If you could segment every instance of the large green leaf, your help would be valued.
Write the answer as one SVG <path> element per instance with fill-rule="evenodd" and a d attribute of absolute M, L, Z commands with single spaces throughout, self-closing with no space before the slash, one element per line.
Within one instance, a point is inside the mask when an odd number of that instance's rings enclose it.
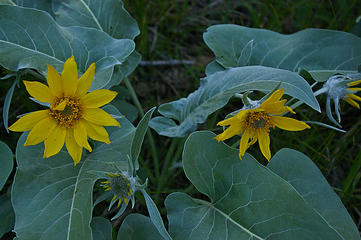
<path fill-rule="evenodd" d="M 92 234 L 93 240 L 112 240 L 112 225 L 109 221 L 109 220 L 102 217 L 94 217 L 91 222 Z"/>
<path fill-rule="evenodd" d="M 284 69 L 292 71 L 299 71 L 300 68 L 312 72 L 326 71 L 333 72 L 348 72 L 357 71 L 357 67 L 361 61 L 361 38 L 349 33 L 337 31 L 318 29 L 306 29 L 293 34 L 286 35 L 263 29 L 250 28 L 236 25 L 226 24 L 228 25 L 217 25 L 209 27 L 203 36 L 205 42 L 215 55 L 218 63 L 225 68 L 242 66 L 247 65 L 260 65 Z M 242 54 L 250 47 L 250 57 L 248 60 L 248 55 Z"/>
<path fill-rule="evenodd" d="M 121 226 L 118 233 L 117 239 L 120 240 L 159 240 L 163 239 L 163 238 L 153 224 L 149 217 L 144 216 L 140 214 L 131 214 L 126 217 Z"/>
<path fill-rule="evenodd" d="M 327 220 L 320 215 L 296 190 L 293 186 L 267 168 L 258 163 L 252 156 L 246 154 L 240 162 L 238 155 L 238 151 L 214 140 L 215 134 L 207 131 L 192 133 L 186 141 L 183 156 L 183 162 L 185 173 L 188 178 L 198 190 L 209 198 L 210 202 L 193 198 L 183 193 L 174 193 L 168 196 L 165 203 L 168 214 L 170 235 L 175 239 L 225 239 L 232 240 L 253 239 L 286 240 L 344 239 L 330 224 Z M 292 158 L 293 154 L 287 157 Z"/>
<path fill-rule="evenodd" d="M 2 189 L 6 182 L 13 169 L 13 154 L 11 150 L 6 144 L 1 141 L 0 142 L 0 186 L 0 190 Z"/>
<path fill-rule="evenodd" d="M 227 104 L 228 100 L 236 93 L 249 90 L 258 90 L 268 92 L 272 90 L 281 82 L 280 87 L 285 89 L 285 93 L 302 101 L 313 108 L 319 111 L 319 105 L 308 83 L 301 77 L 298 74 L 285 70 L 259 66 L 249 66 L 245 67 L 232 68 L 225 71 L 215 73 L 202 80 L 199 89 L 192 93 L 187 97 L 168 103 L 162 104 L 157 110 L 164 116 L 153 118 L 149 125 L 160 134 L 171 137 L 183 137 L 188 133 L 195 130 L 198 123 L 203 123 L 209 115 Z M 179 122 L 178 125 L 172 118 Z"/>
<path fill-rule="evenodd" d="M 16 217 L 15 231 L 18 237 L 23 240 L 42 239 L 65 239 L 84 240 L 91 239 L 91 231 L 90 224 L 93 205 L 92 194 L 95 181 L 100 178 L 103 174 L 95 174 L 105 172 L 118 172 L 117 168 L 128 172 L 128 157 L 131 153 L 131 146 L 136 130 L 126 118 L 120 118 L 121 129 L 114 127 L 109 129 L 111 144 L 97 144 L 92 153 L 85 155 L 80 163 L 74 168 L 72 160 L 64 149 L 58 154 L 47 159 L 42 158 L 43 144 L 23 147 L 27 134 L 23 134 L 18 142 L 16 154 L 18 165 L 12 191 L 12 200 Z"/>
<path fill-rule="evenodd" d="M 0 225 L 0 238 L 6 233 L 12 230 L 14 225 L 15 219 L 13 208 L 11 202 L 10 193 L 9 189 L 7 193 L 2 195 L 0 195 L 0 220 L 1 218 Z"/>
<path fill-rule="evenodd" d="M 330 226 L 342 236 L 346 240 L 356 240 L 360 239 L 358 231 L 352 219 L 347 212 L 341 201 L 337 195 L 329 185 L 316 165 L 305 155 L 297 151 L 290 149 L 282 149 L 274 155 L 267 167 L 292 185 L 305 200 L 310 205 L 328 222 Z"/>
<path fill-rule="evenodd" d="M 122 39 L 134 39 L 140 32 L 137 23 L 124 8 L 124 3 L 120 0 L 109 0 L 105 1 L 93 0 L 15 0 L 14 2 L 19 6 L 34 8 L 45 11 L 52 15 L 57 23 L 63 26 L 79 26 L 95 28 L 108 33 L 111 37 Z"/>
<path fill-rule="evenodd" d="M 74 55 L 78 65 L 79 72 L 84 72 L 92 62 L 96 62 L 96 74 L 93 82 L 92 89 L 97 89 L 108 85 L 112 81 L 116 81 L 112 79 L 114 67 L 126 64 L 126 60 L 133 52 L 135 48 L 134 42 L 129 39 L 114 39 L 104 32 L 93 28 L 77 27 L 63 27 L 57 24 L 50 15 L 45 12 L 34 9 L 2 5 L 0 8 L 0 64 L 6 68 L 13 71 L 17 71 L 24 68 L 33 68 L 44 74 L 46 70 L 46 64 L 52 65 L 60 72 L 65 60 L 72 55 Z M 131 65 L 135 63 L 136 58 L 133 58 Z M 133 68 L 128 66 L 126 71 Z"/>

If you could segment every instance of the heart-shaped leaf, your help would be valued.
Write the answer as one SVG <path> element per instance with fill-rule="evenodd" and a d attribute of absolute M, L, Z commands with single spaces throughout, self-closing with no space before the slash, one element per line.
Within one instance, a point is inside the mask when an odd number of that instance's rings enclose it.
<path fill-rule="evenodd" d="M 324 218 L 334 230 L 338 232 L 345 240 L 358 240 L 360 239 L 358 231 L 352 219 L 343 205 L 340 199 L 327 182 L 318 168 L 308 157 L 301 153 L 292 149 L 282 149 L 274 155 L 267 166 L 268 168 L 292 185 L 308 204 L 312 206 L 316 212 Z"/>
<path fill-rule="evenodd" d="M 226 239 L 230 240 L 237 239 L 277 240 L 290 239 L 294 240 L 315 239 L 344 239 L 327 220 L 320 215 L 295 189 L 292 185 L 267 168 L 258 163 L 253 157 L 247 154 L 240 161 L 238 157 L 238 151 L 214 140 L 215 134 L 207 131 L 192 133 L 186 142 L 183 154 L 183 165 L 187 177 L 199 191 L 208 197 L 209 201 L 195 199 L 183 193 L 174 193 L 168 196 L 165 203 L 167 209 L 169 222 L 169 230 L 173 239 Z M 287 156 L 292 159 L 292 155 Z"/>
<path fill-rule="evenodd" d="M 111 144 L 97 144 L 91 153 L 87 154 L 75 168 L 71 159 L 64 149 L 58 154 L 47 159 L 42 159 L 43 145 L 39 145 L 23 147 L 27 134 L 23 134 L 19 140 L 17 147 L 16 156 L 18 165 L 12 189 L 12 201 L 16 217 L 15 231 L 18 237 L 25 240 L 40 239 L 59 239 L 90 240 L 92 232 L 90 226 L 91 217 L 93 206 L 92 194 L 95 181 L 102 177 L 94 172 L 118 172 L 119 170 L 128 171 L 128 159 L 131 154 L 131 146 L 136 130 L 127 119 L 119 119 L 121 128 L 113 127 L 109 129 Z"/>
<path fill-rule="evenodd" d="M 218 72 L 202 79 L 200 88 L 187 97 L 168 103 L 162 104 L 158 109 L 159 113 L 164 117 L 157 117 L 152 119 L 149 126 L 156 130 L 158 134 L 173 137 L 183 137 L 196 129 L 197 124 L 205 122 L 206 118 L 212 113 L 226 105 L 230 98 L 236 93 L 249 90 L 258 90 L 268 92 L 272 90 L 281 82 L 280 88 L 285 88 L 285 93 L 302 101 L 313 108 L 319 111 L 319 105 L 310 87 L 306 81 L 296 73 L 285 70 L 259 66 L 249 66 L 245 67 L 232 68 L 222 72 Z M 172 120 L 177 120 L 179 124 Z"/>

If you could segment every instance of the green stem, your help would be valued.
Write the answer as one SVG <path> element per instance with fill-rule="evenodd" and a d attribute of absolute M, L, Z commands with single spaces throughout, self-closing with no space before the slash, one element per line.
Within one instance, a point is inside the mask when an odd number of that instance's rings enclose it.
<path fill-rule="evenodd" d="M 325 90 L 327 89 L 320 88 L 322 89 L 317 90 L 319 91 L 314 92 L 314 95 L 315 97 L 327 91 Z M 303 102 L 301 101 L 299 101 L 290 106 L 293 110 L 294 109 L 303 104 Z"/>
<path fill-rule="evenodd" d="M 153 162 L 155 170 L 155 177 L 158 178 L 160 174 L 158 157 L 155 144 L 154 139 L 149 129 L 147 131 L 147 137 L 150 145 L 152 157 L 153 157 Z M 125 77 L 124 82 L 129 91 L 131 95 L 131 97 L 135 105 L 139 111 L 142 118 L 144 116 L 144 112 L 142 107 L 136 94 L 128 78 L 126 78 Z"/>
<path fill-rule="evenodd" d="M 344 182 L 343 187 L 342 194 L 341 192 L 341 197 L 348 194 L 347 193 L 351 190 L 349 190 L 351 185 L 359 172 L 359 170 L 361 167 L 361 151 L 360 151 L 357 156 L 350 169 L 350 171 Z"/>

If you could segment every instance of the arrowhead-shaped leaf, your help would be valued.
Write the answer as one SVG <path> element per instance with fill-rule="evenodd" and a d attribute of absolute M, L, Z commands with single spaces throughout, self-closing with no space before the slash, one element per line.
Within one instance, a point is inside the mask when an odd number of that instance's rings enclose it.
<path fill-rule="evenodd" d="M 253 157 L 247 154 L 240 162 L 238 155 L 238 151 L 214 140 L 215 134 L 205 131 L 192 133 L 186 142 L 183 154 L 183 162 L 185 173 L 188 178 L 198 190 L 209 198 L 209 202 L 204 200 L 195 199 L 183 193 L 174 193 L 167 197 L 165 204 L 167 209 L 169 222 L 169 230 L 173 239 L 217 239 L 240 240 L 244 239 L 271 240 L 286 240 L 344 239 L 330 224 L 327 220 L 320 215 L 296 190 L 292 185 L 267 168 L 258 163 Z"/>
<path fill-rule="evenodd" d="M 361 60 L 361 38 L 349 33 L 338 31 L 319 29 L 308 29 L 297 32 L 293 34 L 281 34 L 268 30 L 251 28 L 229 24 L 212 26 L 208 28 L 203 37 L 205 42 L 215 55 L 217 61 L 223 68 L 243 66 L 246 61 L 240 59 L 245 48 L 249 42 L 253 40 L 253 45 L 251 55 L 249 59 L 249 65 L 259 65 L 272 67 L 294 71 L 299 71 L 299 69 L 305 69 L 311 73 L 320 71 L 337 72 L 352 72 L 357 71 L 357 67 Z"/>
<path fill-rule="evenodd" d="M 158 109 L 159 113 L 164 117 L 157 117 L 152 119 L 149 126 L 156 130 L 158 134 L 173 137 L 182 137 L 195 130 L 198 123 L 204 123 L 208 115 L 223 107 L 234 94 L 249 90 L 258 90 L 268 92 L 272 90 L 281 82 L 280 87 L 285 89 L 285 93 L 302 101 L 313 108 L 319 111 L 319 105 L 310 87 L 306 81 L 296 73 L 285 70 L 259 66 L 249 66 L 245 67 L 232 68 L 222 72 L 218 72 L 202 79 L 199 89 L 184 98 L 168 103 L 162 104 Z M 176 120 L 179 124 L 172 120 Z"/>

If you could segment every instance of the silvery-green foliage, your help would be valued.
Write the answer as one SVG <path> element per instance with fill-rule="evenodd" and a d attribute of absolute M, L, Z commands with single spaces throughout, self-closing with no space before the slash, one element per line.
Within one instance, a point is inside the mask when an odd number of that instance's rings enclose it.
<path fill-rule="evenodd" d="M 152 222 L 149 218 L 140 214 L 129 214 L 125 219 L 120 228 L 118 233 L 117 240 L 161 240 L 163 239 Z"/>
<path fill-rule="evenodd" d="M 294 150 L 284 149 L 279 152 L 271 159 L 268 168 L 260 164 L 248 153 L 240 162 L 238 155 L 238 151 L 214 140 L 215 134 L 208 131 L 192 133 L 186 142 L 183 154 L 183 164 L 186 175 L 199 192 L 207 196 L 207 200 L 195 199 L 184 193 L 174 193 L 168 196 L 165 203 L 167 209 L 169 222 L 169 231 L 173 239 L 226 239 L 231 240 L 254 239 L 260 240 L 307 239 L 311 240 L 318 239 L 339 240 L 360 239 L 357 229 L 341 202 L 317 168 L 308 157 Z"/>
<path fill-rule="evenodd" d="M 78 26 L 90 28 L 94 28 L 107 33 L 113 38 L 122 39 L 129 39 L 133 40 L 140 32 L 136 22 L 124 8 L 123 2 L 119 0 L 103 1 L 93 0 L 16 0 L 15 3 L 19 6 L 34 8 L 48 12 L 59 25 L 67 27 L 72 26 Z M 141 55 L 134 50 L 125 60 L 121 65 L 115 65 L 111 79 L 105 87 L 109 88 L 120 83 L 123 78 L 128 76 L 133 71 L 140 61 Z"/>
<path fill-rule="evenodd" d="M 336 73 L 340 73 L 355 72 L 361 61 L 361 38 L 349 33 L 339 31 L 319 29 L 308 29 L 297 32 L 293 34 L 281 34 L 269 30 L 252 28 L 229 24 L 215 25 L 208 28 L 203 37 L 206 44 L 212 50 L 216 57 L 216 62 L 211 65 L 219 64 L 218 69 L 224 68 L 237 67 L 247 65 L 259 65 L 289 70 L 298 72 L 301 68 L 309 71 L 316 80 L 325 81 L 330 76 Z M 213 67 L 214 70 L 208 74 L 218 70 Z M 244 52 L 251 52 L 245 55 Z"/>
<path fill-rule="evenodd" d="M 101 217 L 94 217 L 91 222 L 92 234 L 92 239 L 95 240 L 112 240 L 112 226 L 108 219 Z"/>
<path fill-rule="evenodd" d="M 197 124 L 204 123 L 206 119 L 210 114 L 223 107 L 234 94 L 250 90 L 257 90 L 265 92 L 270 92 L 280 83 L 280 87 L 285 89 L 286 94 L 298 99 L 318 111 L 320 110 L 319 105 L 310 87 L 306 81 L 296 73 L 290 71 L 260 66 L 248 66 L 244 67 L 231 68 L 224 71 L 214 73 L 201 80 L 200 87 L 194 92 L 189 94 L 187 98 L 183 98 L 172 102 L 163 104 L 158 108 L 158 112 L 164 116 L 152 118 L 149 126 L 156 130 L 159 134 L 171 137 L 183 137 L 192 131 L 196 130 Z"/>
<path fill-rule="evenodd" d="M 12 230 L 14 225 L 15 219 L 14 213 L 11 201 L 10 194 L 10 187 L 7 192 L 4 194 L 0 195 L 0 220 L 1 218 L 0 225 L 0 238 L 6 233 Z"/>
<path fill-rule="evenodd" d="M 11 150 L 4 142 L 0 141 L 0 186 L 0 190 L 2 189 L 6 182 L 9 176 L 13 169 L 13 154 Z"/>
<path fill-rule="evenodd" d="M 96 89 L 106 87 L 116 84 L 122 79 L 113 79 L 114 67 L 121 66 L 117 71 L 123 76 L 133 69 L 139 61 L 139 55 L 134 52 L 135 45 L 132 39 L 116 39 L 111 37 L 103 31 L 93 28 L 77 26 L 73 26 L 65 27 L 60 25 L 47 13 L 43 11 L 30 8 L 24 8 L 16 6 L 12 6 L 0 5 L 0 64 L 9 70 L 16 71 L 26 68 L 33 68 L 45 75 L 46 69 L 46 64 L 52 65 L 60 72 L 65 60 L 74 54 L 78 67 L 79 72 L 83 73 L 92 62 L 96 62 L 96 74 L 92 85 L 92 89 Z"/>
<path fill-rule="evenodd" d="M 91 153 L 86 154 L 78 165 L 74 167 L 73 161 L 64 148 L 59 154 L 47 159 L 42 159 L 43 144 L 24 147 L 23 145 L 27 135 L 26 133 L 21 136 L 17 145 L 16 156 L 18 166 L 14 180 L 12 191 L 12 201 L 16 217 L 15 230 L 18 238 L 25 240 L 40 239 L 79 239 L 90 240 L 92 232 L 90 226 L 91 217 L 93 206 L 93 187 L 96 180 L 100 178 L 99 172 L 116 172 L 120 169 L 128 172 L 128 159 L 131 154 L 131 146 L 137 129 L 125 118 L 119 118 L 121 128 L 113 127 L 109 128 L 111 144 L 100 143 L 96 145 Z M 106 111 L 115 113 L 109 106 Z"/>

